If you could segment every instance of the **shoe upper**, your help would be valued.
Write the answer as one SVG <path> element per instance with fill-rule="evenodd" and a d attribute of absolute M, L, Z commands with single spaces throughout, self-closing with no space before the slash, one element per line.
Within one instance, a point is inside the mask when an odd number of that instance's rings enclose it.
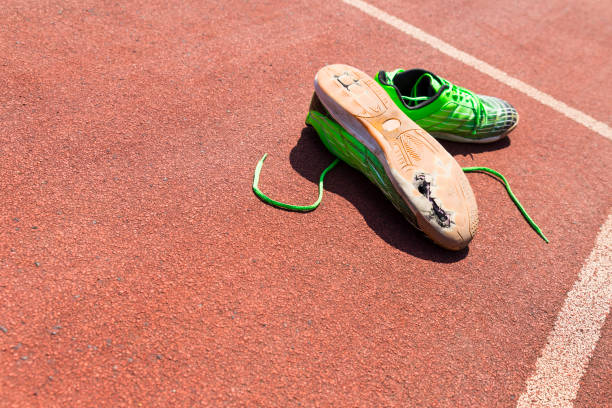
<path fill-rule="evenodd" d="M 420 126 L 434 136 L 438 134 L 448 134 L 458 136 L 462 138 L 476 140 L 502 136 L 514 128 L 518 122 L 518 113 L 512 105 L 501 99 L 489 96 L 476 94 L 466 89 L 456 85 L 428 71 L 421 69 L 403 70 L 399 69 L 392 72 L 380 71 L 375 78 L 400 109 Z"/>

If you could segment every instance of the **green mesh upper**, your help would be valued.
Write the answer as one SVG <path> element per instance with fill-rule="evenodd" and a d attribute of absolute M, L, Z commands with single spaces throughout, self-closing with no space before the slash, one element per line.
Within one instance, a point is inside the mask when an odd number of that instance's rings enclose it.
<path fill-rule="evenodd" d="M 467 139 L 475 140 L 504 135 L 514 127 L 518 121 L 518 114 L 513 106 L 501 99 L 489 96 L 475 94 L 468 90 L 453 84 L 424 70 L 414 70 L 406 71 L 401 69 L 388 73 L 381 71 L 375 76 L 376 80 L 389 95 L 395 104 L 410 118 L 434 137 L 440 134 L 448 134 L 457 136 Z M 424 97 L 418 93 L 412 85 L 416 81 L 402 81 L 402 79 L 413 74 L 417 76 L 425 77 L 427 82 L 431 84 L 432 94 Z"/>

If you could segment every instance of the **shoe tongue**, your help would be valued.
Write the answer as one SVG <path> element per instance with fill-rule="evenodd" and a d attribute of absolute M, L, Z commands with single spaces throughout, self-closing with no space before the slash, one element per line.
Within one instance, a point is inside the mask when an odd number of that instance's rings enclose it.
<path fill-rule="evenodd" d="M 410 102 L 405 101 L 412 106 L 423 102 L 423 101 L 434 97 L 445 85 L 443 81 L 430 72 L 422 69 L 405 70 L 399 69 L 398 70 L 387 73 L 387 80 L 393 83 L 400 95 L 408 100 L 412 98 L 420 98 L 417 100 L 412 99 Z"/>
<path fill-rule="evenodd" d="M 438 79 L 429 73 L 424 73 L 415 81 L 410 94 L 412 96 L 425 96 L 429 97 L 435 95 L 440 89 L 443 85 Z"/>

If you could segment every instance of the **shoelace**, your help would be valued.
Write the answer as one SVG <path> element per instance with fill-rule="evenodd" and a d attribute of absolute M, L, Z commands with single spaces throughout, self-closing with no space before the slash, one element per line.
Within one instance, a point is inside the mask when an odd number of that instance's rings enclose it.
<path fill-rule="evenodd" d="M 261 170 L 267 156 L 267 152 L 259 161 L 255 170 L 252 188 L 256 196 L 266 203 L 270 205 L 292 211 L 303 212 L 308 212 L 317 208 L 322 201 L 323 191 L 323 182 L 327 173 L 335 167 L 339 162 L 338 157 L 326 168 L 323 171 L 320 176 L 318 186 L 318 198 L 313 204 L 307 205 L 296 205 L 284 203 L 273 199 L 264 194 L 258 187 Z M 526 221 L 547 244 L 549 241 L 538 226 L 527 213 L 517 198 L 512 191 L 505 177 L 500 173 L 492 169 L 485 167 L 466 167 L 461 169 L 466 173 L 475 172 L 483 172 L 495 176 L 502 181 L 510 197 L 523 216 Z"/>
<path fill-rule="evenodd" d="M 429 99 L 431 97 L 423 96 L 421 97 L 417 96 L 417 91 L 420 81 L 427 77 L 430 81 L 434 80 L 442 83 L 442 86 L 446 86 L 447 88 L 445 92 L 453 93 L 457 95 L 461 98 L 465 98 L 469 100 L 475 115 L 473 128 L 472 129 L 472 135 L 475 135 L 484 117 L 485 109 L 480 98 L 475 95 L 474 93 L 469 90 L 454 84 L 440 77 L 436 78 L 426 72 L 420 77 L 413 86 L 411 92 L 411 96 L 402 96 L 402 99 L 408 101 L 410 106 Z"/>
<path fill-rule="evenodd" d="M 512 191 L 505 177 L 500 173 L 492 169 L 485 167 L 465 167 L 461 169 L 466 173 L 475 172 L 484 172 L 495 176 L 499 178 L 503 183 L 511 199 L 519 210 L 527 222 L 546 243 L 549 243 L 549 241 L 535 222 L 531 218 L 527 213 L 517 198 Z"/>
<path fill-rule="evenodd" d="M 260 191 L 258 187 L 260 173 L 264 162 L 267 156 L 267 152 L 259 161 L 255 170 L 252 188 L 256 196 L 266 203 L 274 206 L 292 211 L 303 212 L 308 212 L 317 208 L 322 200 L 323 192 L 323 182 L 325 175 L 337 165 L 339 161 L 338 157 L 322 172 L 319 180 L 318 187 L 319 193 L 318 198 L 312 205 L 297 205 L 287 204 L 270 198 Z"/>

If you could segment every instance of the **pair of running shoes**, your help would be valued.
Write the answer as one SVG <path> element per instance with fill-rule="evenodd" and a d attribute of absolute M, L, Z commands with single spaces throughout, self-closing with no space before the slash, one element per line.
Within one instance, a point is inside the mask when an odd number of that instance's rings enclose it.
<path fill-rule="evenodd" d="M 314 81 L 315 92 L 312 98 L 306 123 L 314 128 L 327 149 L 338 158 L 323 172 L 319 185 L 319 200 L 310 206 L 295 206 L 278 202 L 267 197 L 257 187 L 259 175 L 265 154 L 257 167 L 252 190 L 261 198 L 271 204 L 292 210 L 307 211 L 317 207 L 321 198 L 323 177 L 340 159 L 359 171 L 378 187 L 408 221 L 438 245 L 451 250 L 465 249 L 475 235 L 478 224 L 478 211 L 474 194 L 464 172 L 484 170 L 481 168 L 462 168 L 435 138 L 471 143 L 490 143 L 505 137 L 518 123 L 519 115 L 512 105 L 498 98 L 476 94 L 423 69 L 381 71 L 373 78 L 349 65 L 336 64 L 326 66 L 317 73 Z M 529 218 L 513 195 L 503 176 L 493 171 L 489 171 L 502 178 L 511 196 L 532 227 L 546 240 L 540 230 Z"/>

